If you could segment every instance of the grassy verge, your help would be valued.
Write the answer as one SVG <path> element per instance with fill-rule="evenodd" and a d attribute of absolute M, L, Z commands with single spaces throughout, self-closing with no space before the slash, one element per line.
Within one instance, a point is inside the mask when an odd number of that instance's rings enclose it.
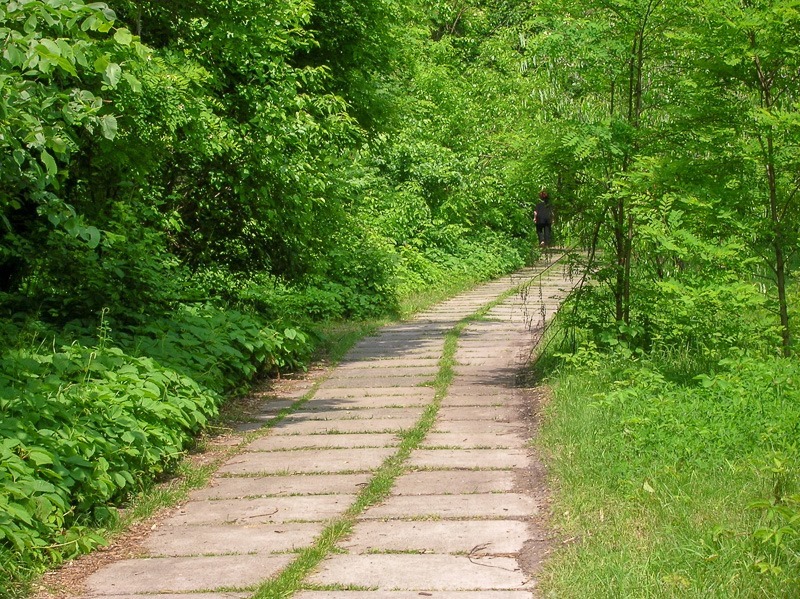
<path fill-rule="evenodd" d="M 785 362 L 741 360 L 720 369 L 716 375 L 677 383 L 652 373 L 673 369 L 673 365 L 648 362 L 631 363 L 605 356 L 599 363 L 589 357 L 581 363 L 562 367 L 551 380 L 555 397 L 547 408 L 539 444 L 547 456 L 554 489 L 553 523 L 564 543 L 547 565 L 541 584 L 544 595 L 553 597 L 786 598 L 800 596 L 800 520 L 797 435 L 797 369 Z"/>

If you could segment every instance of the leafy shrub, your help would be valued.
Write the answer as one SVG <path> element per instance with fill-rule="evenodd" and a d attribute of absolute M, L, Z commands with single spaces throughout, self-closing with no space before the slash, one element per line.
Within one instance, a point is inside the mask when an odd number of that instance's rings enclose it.
<path fill-rule="evenodd" d="M 241 387 L 259 373 L 299 367 L 312 351 L 309 336 L 292 326 L 270 327 L 253 315 L 203 305 L 182 307 L 168 317 L 153 318 L 113 335 L 118 346 L 112 348 L 108 321 L 102 321 L 100 343 L 90 347 L 77 341 L 51 351 L 22 349 L 10 350 L 0 358 L 0 480 L 0 556 L 4 565 L 0 573 L 0 582 L 22 578 L 44 565 L 87 550 L 103 540 L 89 528 L 103 524 L 114 513 L 107 507 L 172 467 L 210 418 L 214 417 L 225 393 Z M 7 321 L 2 334 L 10 339 L 15 329 L 47 334 L 50 329 Z M 86 332 L 78 327 L 73 333 Z"/>
<path fill-rule="evenodd" d="M 215 415 L 221 396 L 171 369 L 159 365 L 150 358 L 128 356 L 120 348 L 88 347 L 75 344 L 51 352 L 13 351 L 0 358 L 0 410 L 4 415 L 0 425 L 0 553 L 17 557 L 3 561 L 6 579 L 19 575 L 26 569 L 75 554 L 103 540 L 97 536 L 84 534 L 86 526 L 101 523 L 113 515 L 105 505 L 169 468 L 183 452 L 203 425 Z"/>
<path fill-rule="evenodd" d="M 187 376 L 220 393 L 238 389 L 258 374 L 296 369 L 305 363 L 312 350 L 310 339 L 305 333 L 290 326 L 271 327 L 255 316 L 233 310 L 222 310 L 209 305 L 183 306 L 168 317 L 145 320 L 129 334 L 120 333 L 116 335 L 120 344 L 131 354 L 150 357 L 157 362 Z"/>
<path fill-rule="evenodd" d="M 684 350 L 713 361 L 723 358 L 730 347 L 739 347 L 754 351 L 764 350 L 778 344 L 774 319 L 769 316 L 767 298 L 754 283 L 738 281 L 724 275 L 706 273 L 701 276 L 684 275 L 655 282 L 638 281 L 638 294 L 633 300 L 629 324 L 614 322 L 612 310 L 614 302 L 610 288 L 600 285 L 584 287 L 580 293 L 569 300 L 562 312 L 564 325 L 588 331 L 598 347 L 608 349 L 624 343 L 631 350 L 661 351 Z M 573 310 L 568 306 L 579 303 L 579 309 Z M 600 275 L 601 279 L 612 275 L 606 272 Z"/>
<path fill-rule="evenodd" d="M 435 243 L 429 242 L 402 246 L 399 251 L 399 262 L 396 273 L 398 292 L 401 296 L 420 291 L 436 282 L 467 279 L 476 280 L 484 280 L 522 266 L 529 249 L 500 234 L 485 230 L 481 235 L 469 235 L 463 227 L 451 225 L 432 235 Z"/>

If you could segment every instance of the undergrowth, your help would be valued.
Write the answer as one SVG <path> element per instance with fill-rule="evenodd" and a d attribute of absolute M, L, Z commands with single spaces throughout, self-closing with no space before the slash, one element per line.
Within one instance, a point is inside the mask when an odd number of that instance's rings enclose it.
<path fill-rule="evenodd" d="M 187 308 L 168 318 L 153 319 L 138 329 L 136 335 L 129 332 L 114 333 L 104 318 L 93 346 L 54 338 L 51 345 L 9 350 L 0 357 L 0 489 L 0 583 L 9 588 L 45 567 L 82 553 L 104 542 L 104 528 L 115 525 L 115 504 L 146 487 L 150 481 L 171 471 L 194 442 L 195 437 L 215 417 L 227 393 L 241 387 L 260 373 L 301 364 L 311 350 L 308 335 L 289 327 L 277 331 L 240 312 Z"/>

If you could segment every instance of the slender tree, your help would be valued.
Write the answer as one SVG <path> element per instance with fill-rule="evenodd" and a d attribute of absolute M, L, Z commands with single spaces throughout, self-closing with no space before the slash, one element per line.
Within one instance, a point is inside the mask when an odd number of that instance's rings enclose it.
<path fill-rule="evenodd" d="M 800 45 L 800 8 L 795 1 L 706 0 L 696 6 L 692 40 L 706 70 L 698 69 L 694 73 L 699 83 L 717 90 L 717 102 L 737 106 L 736 137 L 729 140 L 737 148 L 743 162 L 755 168 L 736 175 L 752 175 L 741 179 L 740 217 L 750 224 L 750 242 L 762 257 L 770 272 L 774 284 L 783 353 L 788 356 L 792 346 L 787 291 L 792 256 L 798 249 L 799 204 L 797 195 L 800 190 L 800 119 L 800 58 L 796 50 Z M 730 131 L 731 123 L 719 124 Z"/>

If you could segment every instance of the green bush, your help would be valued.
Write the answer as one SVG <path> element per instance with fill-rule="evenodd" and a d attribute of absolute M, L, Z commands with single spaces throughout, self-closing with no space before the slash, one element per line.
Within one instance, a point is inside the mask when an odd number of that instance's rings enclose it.
<path fill-rule="evenodd" d="M 312 347 L 307 334 L 291 326 L 270 327 L 253 315 L 201 305 L 181 307 L 169 316 L 155 317 L 113 333 L 107 320 L 102 323 L 99 342 L 92 346 L 76 341 L 49 351 L 43 343 L 36 351 L 19 347 L 0 356 L 0 538 L 0 582 L 22 579 L 46 565 L 88 550 L 103 539 L 94 531 L 115 514 L 110 506 L 172 468 L 210 418 L 214 418 L 226 393 L 242 388 L 259 373 L 295 369 L 307 361 Z M 22 318 L 6 321 L 2 333 L 5 339 L 52 336 L 52 328 Z M 76 322 L 59 336 L 63 343 L 71 331 L 76 339 L 87 334 Z"/>
<path fill-rule="evenodd" d="M 774 320 L 767 310 L 768 300 L 755 283 L 736 280 L 724 274 L 706 272 L 699 275 L 684 275 L 655 282 L 646 280 L 637 281 L 637 294 L 632 300 L 629 324 L 614 322 L 609 313 L 614 302 L 610 288 L 601 285 L 584 287 L 579 295 L 573 296 L 562 311 L 565 325 L 587 332 L 599 348 L 610 349 L 624 343 L 631 349 L 660 352 L 678 350 L 713 361 L 723 358 L 731 347 L 746 348 L 750 351 L 764 351 L 776 346 L 778 337 Z M 610 277 L 614 273 L 602 272 L 599 277 Z"/>
<path fill-rule="evenodd" d="M 432 235 L 432 239 L 421 242 L 417 245 L 408 244 L 399 248 L 399 261 L 396 272 L 398 292 L 401 296 L 420 291 L 437 283 L 455 280 L 485 280 L 522 266 L 529 251 L 524 244 L 492 231 L 485 231 L 480 235 L 471 235 L 461 227 L 450 225 Z"/>
<path fill-rule="evenodd" d="M 0 358 L 0 455 L 0 551 L 13 558 L 2 560 L 5 578 L 14 578 L 45 564 L 80 552 L 101 541 L 97 535 L 86 535 L 86 526 L 101 524 L 113 515 L 107 505 L 169 468 L 191 443 L 196 433 L 216 412 L 222 396 L 149 358 L 128 356 L 120 348 L 88 347 L 75 344 L 51 352 L 13 351 Z"/>
<path fill-rule="evenodd" d="M 159 363 L 185 375 L 219 393 L 240 389 L 257 375 L 297 369 L 307 361 L 312 349 L 309 336 L 291 325 L 271 327 L 255 316 L 234 310 L 223 310 L 210 305 L 183 306 L 167 317 L 144 320 L 129 333 L 118 333 L 114 336 L 126 351 L 134 355 L 147 356 Z"/>

